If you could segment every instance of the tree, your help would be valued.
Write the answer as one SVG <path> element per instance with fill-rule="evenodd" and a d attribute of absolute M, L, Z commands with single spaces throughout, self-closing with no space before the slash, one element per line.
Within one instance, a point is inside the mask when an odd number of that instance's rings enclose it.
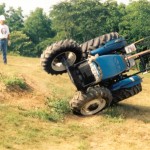
<path fill-rule="evenodd" d="M 106 15 L 108 14 L 107 10 L 104 6 L 103 3 L 99 2 L 99 0 L 72 0 L 72 4 L 74 9 L 73 18 L 75 19 L 74 22 L 75 26 L 76 24 L 77 29 L 75 36 L 72 37 L 76 39 L 77 39 L 82 42 L 83 42 L 96 37 L 97 36 L 101 35 L 105 33 L 104 29 L 104 25 L 106 21 L 107 17 Z M 74 17 L 75 16 L 77 17 Z"/>
<path fill-rule="evenodd" d="M 128 41 L 131 42 L 135 41 L 148 36 L 150 35 L 150 2 L 147 0 L 141 0 L 137 1 L 134 1 L 127 6 L 126 8 L 127 14 L 123 17 L 122 21 L 119 25 L 120 33 L 124 36 L 128 37 Z"/>
<path fill-rule="evenodd" d="M 0 4 L 0 15 L 3 15 L 5 12 L 5 4 L 3 3 L 4 4 Z"/>
<path fill-rule="evenodd" d="M 24 31 L 30 38 L 34 44 L 38 44 L 39 43 L 47 38 L 50 38 L 54 36 L 54 33 L 51 28 L 51 20 L 46 16 L 47 15 L 43 13 L 43 9 L 41 8 L 37 8 L 33 13 L 32 11 L 30 15 L 25 21 L 24 27 L 25 25 Z"/>
<path fill-rule="evenodd" d="M 45 40 L 41 42 L 35 46 L 36 52 L 36 56 L 39 56 L 37 57 L 41 56 L 41 52 L 47 48 L 45 47 L 47 47 L 56 42 L 57 40 L 58 42 L 58 37 L 57 36 L 53 38 L 48 38 Z"/>
<path fill-rule="evenodd" d="M 23 18 L 24 18 L 22 14 L 22 10 L 20 6 L 18 9 L 15 9 L 12 7 L 11 6 L 7 12 L 7 22 L 9 25 L 10 31 L 19 31 L 23 29 L 24 25 L 24 23 Z"/>
<path fill-rule="evenodd" d="M 122 20 L 122 18 L 126 13 L 125 9 L 125 5 L 123 4 L 118 5 L 117 2 L 118 1 L 108 0 L 105 2 L 104 3 L 104 7 L 108 9 L 107 10 L 106 23 L 104 25 L 104 29 L 106 32 L 107 33 L 112 32 L 114 31 L 119 32 L 119 24 Z"/>
<path fill-rule="evenodd" d="M 12 43 L 10 48 L 8 49 L 12 50 L 10 51 L 16 54 L 18 54 L 24 56 L 36 56 L 36 52 L 34 50 L 33 44 L 30 40 L 28 36 L 21 31 L 13 31 L 11 34 L 11 43 Z"/>
<path fill-rule="evenodd" d="M 98 0 L 70 0 L 69 2 L 65 2 L 59 3 L 60 4 L 54 6 L 50 14 L 51 19 L 52 19 L 54 29 L 58 32 L 57 33 L 58 37 L 60 37 L 64 39 L 67 38 L 72 38 L 77 41 L 79 42 L 83 42 L 96 37 L 97 36 L 114 31 L 119 31 L 119 27 L 118 26 L 125 11 L 125 6 L 122 4 L 121 6 L 116 3 L 118 2 L 111 1 L 107 1 L 103 3 Z"/>
<path fill-rule="evenodd" d="M 61 36 L 63 39 L 68 38 L 72 38 L 80 42 L 85 41 L 98 35 L 104 32 L 101 29 L 102 24 L 106 19 L 104 15 L 104 14 L 106 10 L 101 3 L 97 0 L 72 0 L 69 2 L 63 2 L 59 4 L 54 6 L 52 12 L 51 10 L 50 16 L 52 19 L 54 29 L 56 30 L 58 35 L 62 35 Z"/>

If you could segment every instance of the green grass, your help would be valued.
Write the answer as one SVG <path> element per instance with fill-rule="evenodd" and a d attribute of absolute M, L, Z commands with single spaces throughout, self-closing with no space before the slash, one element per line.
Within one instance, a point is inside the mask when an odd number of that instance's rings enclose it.
<path fill-rule="evenodd" d="M 12 87 L 17 86 L 22 89 L 27 89 L 27 85 L 25 81 L 21 78 L 17 77 L 11 77 L 9 78 L 4 80 L 4 82 L 7 88 L 8 87 Z"/>
<path fill-rule="evenodd" d="M 90 147 L 89 143 L 83 140 L 82 139 L 78 148 L 78 150 L 90 150 L 90 148 L 88 147 Z"/>
<path fill-rule="evenodd" d="M 104 112 L 104 117 L 109 121 L 115 123 L 122 123 L 125 119 L 125 117 L 122 110 L 121 111 L 121 107 L 117 106 L 113 107 L 111 107 L 107 108 Z"/>
<path fill-rule="evenodd" d="M 41 109 L 29 110 L 25 112 L 22 113 L 24 114 L 22 115 L 27 116 L 40 119 L 43 120 L 45 120 L 55 122 L 62 122 L 65 118 L 66 115 L 71 114 L 71 109 L 67 100 L 52 100 L 48 98 L 47 97 L 46 106 L 48 106 L 44 109 Z M 20 107 L 19 109 L 21 109 Z"/>
<path fill-rule="evenodd" d="M 1 105 L 0 108 L 0 116 L 3 121 L 0 121 L 1 126 L 0 129 L 2 133 L 0 135 L 0 139 L 4 139 L 2 140 L 0 140 L 0 150 L 2 147 L 6 148 L 13 149 L 13 145 L 18 145 L 27 144 L 32 145 L 33 143 L 37 143 L 37 141 L 43 140 L 49 136 L 51 134 L 47 132 L 47 127 L 45 130 L 45 128 L 41 126 L 44 122 L 43 121 L 39 122 L 39 120 L 37 120 L 28 116 L 22 115 L 27 111 L 22 111 L 16 107 Z"/>
<path fill-rule="evenodd" d="M 22 77 L 13 76 L 9 76 L 3 73 L 0 73 L 0 81 L 4 83 L 7 88 L 11 88 L 14 87 L 12 88 L 19 87 L 20 89 L 24 89 L 24 90 L 28 88 L 27 83 L 26 85 L 25 79 L 21 78 Z"/>
<path fill-rule="evenodd" d="M 50 106 L 48 107 L 52 109 L 52 111 L 62 114 L 67 114 L 71 113 L 71 109 L 69 105 L 69 103 L 67 99 L 53 99 L 55 100 L 47 98 L 47 105 Z"/>
<path fill-rule="evenodd" d="M 53 112 L 48 110 L 44 110 L 39 109 L 35 110 L 32 110 L 22 113 L 22 115 L 33 118 L 36 118 L 42 120 L 55 122 L 59 122 L 63 121 L 64 117 L 64 115 L 62 114 L 56 113 L 58 112 Z"/>
<path fill-rule="evenodd" d="M 0 87 L 1 89 L 0 98 L 2 97 L 0 104 L 0 150 L 42 150 L 51 149 L 62 150 L 60 149 L 71 150 L 109 149 L 113 148 L 115 149 L 119 148 L 123 150 L 127 149 L 132 150 L 136 150 L 144 148 L 147 149 L 149 148 L 149 114 L 149 92 L 150 74 L 140 75 L 140 76 L 144 77 L 142 85 L 143 85 L 143 91 L 136 96 L 122 102 L 115 107 L 111 107 L 94 116 L 87 117 L 77 116 L 73 115 L 69 106 L 69 101 L 75 93 L 75 89 L 73 85 L 66 74 L 55 76 L 50 75 L 46 73 L 40 68 L 39 59 L 8 56 L 9 64 L 7 65 L 0 63 L 1 70 L 0 73 Z M 27 88 L 31 87 L 33 89 L 23 93 L 20 86 L 15 84 L 17 84 L 14 78 L 18 78 L 22 80 L 27 84 Z M 11 81 L 10 87 L 15 87 L 16 91 L 8 90 L 4 82 L 6 79 Z"/>
<path fill-rule="evenodd" d="M 86 139 L 91 133 L 91 131 L 86 131 L 84 126 L 75 124 L 74 123 L 67 125 L 60 123 L 58 125 L 49 121 L 50 116 L 45 112 L 40 111 L 30 112 L 29 110 L 25 110 L 19 107 L 17 107 L 6 105 L 0 105 L 0 119 L 1 117 L 0 126 L 0 132 L 1 130 L 0 139 L 0 149 L 18 149 L 15 147 L 20 147 L 21 145 L 21 150 L 25 148 L 22 148 L 22 145 L 32 148 L 39 149 L 38 145 L 45 140 L 52 139 L 52 142 L 59 143 L 60 143 L 62 139 L 64 139 L 69 140 L 70 138 L 77 139 L 75 138 L 82 140 L 82 145 L 80 142 L 79 146 L 81 150 L 85 148 L 87 143 Z M 29 114 L 27 115 L 24 114 Z"/>

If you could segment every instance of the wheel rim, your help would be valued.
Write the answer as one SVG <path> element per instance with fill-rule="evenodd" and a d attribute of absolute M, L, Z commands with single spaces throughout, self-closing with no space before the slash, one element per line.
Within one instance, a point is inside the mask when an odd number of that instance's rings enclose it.
<path fill-rule="evenodd" d="M 77 58 L 75 53 L 74 53 L 70 51 L 66 51 L 68 52 L 64 52 L 56 56 L 53 60 L 51 64 L 53 64 L 51 66 L 53 70 L 58 71 L 65 71 L 66 69 L 66 68 L 63 64 L 60 59 L 62 56 L 65 56 L 65 58 L 69 66 L 73 65 L 75 62 Z"/>
<path fill-rule="evenodd" d="M 96 99 L 95 99 L 86 103 L 81 109 L 81 114 L 86 116 L 91 115 L 93 115 L 97 113 L 103 109 L 106 105 L 106 101 L 104 99 L 100 98 Z"/>

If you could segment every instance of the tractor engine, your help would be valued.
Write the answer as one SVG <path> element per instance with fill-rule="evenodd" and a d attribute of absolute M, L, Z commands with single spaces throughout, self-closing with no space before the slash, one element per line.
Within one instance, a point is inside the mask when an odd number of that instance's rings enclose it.
<path fill-rule="evenodd" d="M 77 64 L 76 64 L 73 66 L 69 67 L 70 73 L 70 77 L 73 83 L 74 83 L 78 90 L 83 90 L 92 85 L 96 84 L 100 82 L 102 78 L 102 73 L 101 69 L 97 64 L 93 62 L 88 62 L 90 61 L 86 60 L 81 62 Z"/>
<path fill-rule="evenodd" d="M 127 65 L 125 60 L 123 56 L 119 55 L 104 55 L 102 56 L 92 56 L 92 58 L 87 60 L 85 60 L 70 67 L 69 66 L 70 73 L 70 77 L 73 83 L 74 83 L 78 90 L 82 90 L 87 89 L 87 87 L 98 84 L 102 81 L 100 80 L 107 80 L 116 76 L 127 70 Z"/>

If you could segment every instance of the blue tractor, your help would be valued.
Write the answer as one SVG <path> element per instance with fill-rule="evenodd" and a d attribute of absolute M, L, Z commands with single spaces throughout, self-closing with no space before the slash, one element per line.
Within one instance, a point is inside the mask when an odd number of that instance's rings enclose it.
<path fill-rule="evenodd" d="M 77 91 L 74 96 L 70 102 L 70 105 L 74 113 L 87 116 L 96 114 L 111 105 L 135 95 L 142 91 L 141 81 L 142 82 L 141 76 L 136 75 L 142 72 L 148 72 L 150 69 L 150 50 L 138 51 L 136 48 L 136 43 L 131 44 L 127 46 L 127 42 L 124 38 L 119 36 L 117 32 L 111 32 L 113 33 L 103 35 L 79 45 L 75 41 L 71 40 L 66 40 L 57 42 L 53 44 L 46 49 L 41 56 L 41 63 L 44 70 L 48 73 L 55 75 L 61 74 L 67 72 L 71 80 L 76 87 Z M 128 74 L 129 70 L 137 65 L 141 66 L 139 71 L 131 75 Z"/>

